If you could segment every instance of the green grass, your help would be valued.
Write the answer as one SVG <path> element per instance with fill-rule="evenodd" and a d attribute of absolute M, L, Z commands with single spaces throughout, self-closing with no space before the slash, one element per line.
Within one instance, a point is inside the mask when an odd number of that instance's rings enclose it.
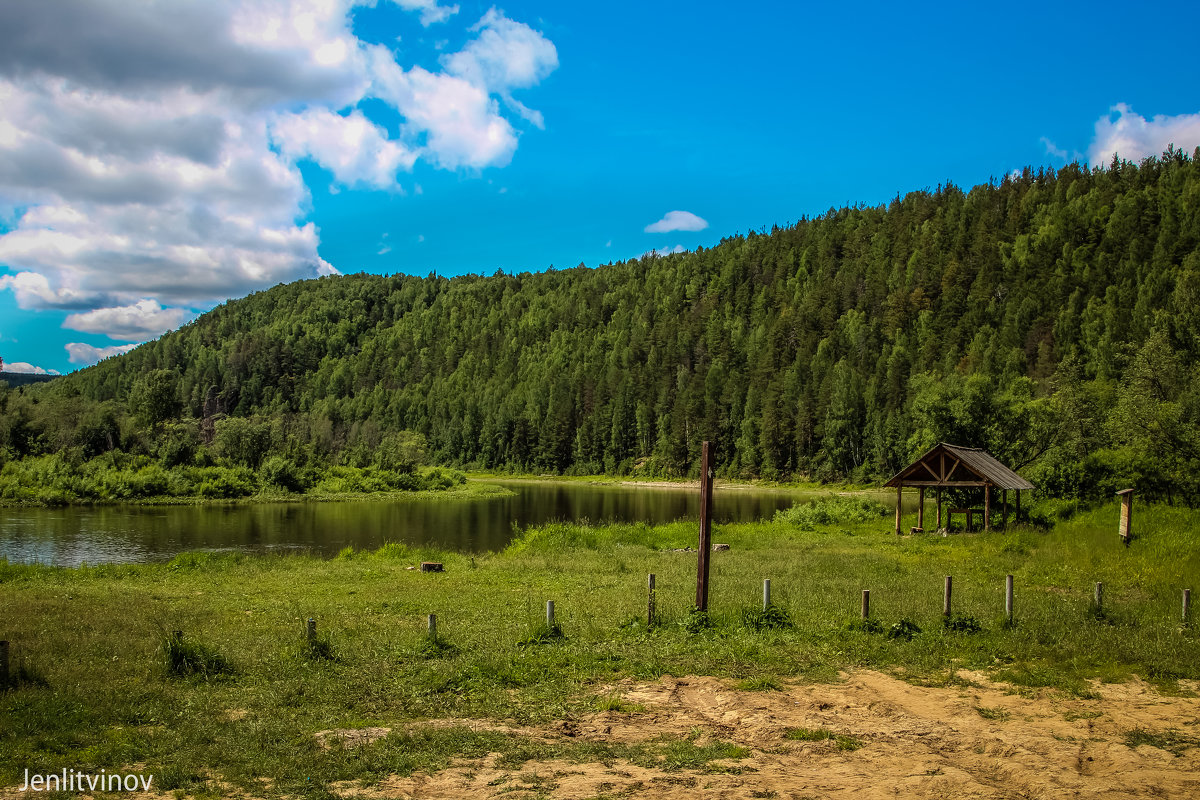
<path fill-rule="evenodd" d="M 734 744 L 695 741 L 616 746 L 573 741 L 554 744 L 515 735 L 423 726 L 429 718 L 491 718 L 522 726 L 632 708 L 603 688 L 624 680 L 655 681 L 663 675 L 718 675 L 749 691 L 770 691 L 796 682 L 837 680 L 838 670 L 855 667 L 894 670 L 912 681 L 938 683 L 958 669 L 988 670 L 996 679 L 1088 696 L 1089 680 L 1118 681 L 1136 674 L 1167 688 L 1200 678 L 1200 636 L 1179 624 L 1179 593 L 1200 571 L 1200 512 L 1142 505 L 1137 540 L 1127 550 L 1116 536 L 1116 504 L 1077 513 L 1048 532 L 1031 528 L 977 535 L 895 537 L 886 518 L 806 531 L 782 521 L 719 526 L 718 538 L 733 548 L 712 556 L 709 612 L 694 615 L 696 554 L 670 551 L 695 542 L 695 524 L 586 526 L 557 524 L 526 532 L 506 552 L 474 557 L 392 545 L 374 553 L 348 552 L 337 557 L 186 554 L 166 564 L 53 568 L 0 563 L 0 638 L 9 640 L 20 680 L 0 694 L 0 785 L 17 781 L 25 768 L 95 770 L 140 764 L 190 794 L 220 794 L 218 779 L 256 795 L 317 796 L 331 782 L 442 768 L 451 758 L 498 753 L 515 769 L 531 759 L 622 760 L 674 769 L 727 769 L 743 752 Z M 318 730 L 388 726 L 393 734 L 363 748 L 324 750 L 313 736 Z M 980 624 L 945 627 L 941 613 L 944 575 L 954 575 L 956 614 Z M 773 605 L 788 624 L 765 624 L 753 614 L 764 578 L 772 579 Z M 645 574 L 656 573 L 658 626 L 629 625 L 645 616 Z M 1003 626 L 1004 575 L 1016 581 L 1016 627 Z M 856 626 L 862 589 L 870 589 L 875 633 Z M 1088 615 L 1094 581 L 1105 582 L 1105 619 Z M 170 654 L 162 632 L 179 630 L 192 653 Z M 543 629 L 545 600 L 555 600 L 559 636 Z M 408 570 L 423 559 L 445 562 L 444 574 Z M 318 644 L 304 641 L 304 620 L 317 619 Z M 429 613 L 438 614 L 438 640 L 426 636 Z M 886 635 L 904 619 L 911 637 Z"/>
<path fill-rule="evenodd" d="M 843 751 L 851 751 L 859 749 L 862 745 L 861 741 L 854 736 L 836 734 L 831 731 L 823 729 L 793 728 L 784 732 L 784 739 L 795 741 L 833 741 L 837 749 Z"/>
<path fill-rule="evenodd" d="M 1191 748 L 1200 747 L 1200 738 L 1184 734 L 1178 731 L 1173 730 L 1162 733 L 1153 732 L 1142 729 L 1136 729 L 1125 732 L 1125 744 L 1133 749 L 1146 744 L 1169 752 L 1178 757 L 1184 755 L 1185 751 Z"/>

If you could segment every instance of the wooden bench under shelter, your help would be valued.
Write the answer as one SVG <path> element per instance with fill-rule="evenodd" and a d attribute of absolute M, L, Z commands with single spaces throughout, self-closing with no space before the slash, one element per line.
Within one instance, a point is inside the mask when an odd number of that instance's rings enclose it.
<path fill-rule="evenodd" d="M 960 489 L 983 488 L 983 526 L 986 531 L 992 528 L 991 508 L 994 490 L 1001 491 L 1001 525 L 1006 524 L 1008 519 L 1007 491 L 1012 490 L 1016 493 L 1016 519 L 1020 520 L 1020 492 L 1035 488 L 1032 484 L 982 449 L 940 443 L 892 477 L 884 486 L 897 488 L 895 527 L 898 536 L 901 532 L 903 487 L 917 487 L 919 496 L 916 529 L 924 529 L 924 509 L 926 488 L 935 488 L 937 503 L 937 528 L 943 528 L 942 489 Z M 956 513 L 965 513 L 970 531 L 976 509 L 968 508 L 948 509 L 947 528 L 950 516 Z"/>

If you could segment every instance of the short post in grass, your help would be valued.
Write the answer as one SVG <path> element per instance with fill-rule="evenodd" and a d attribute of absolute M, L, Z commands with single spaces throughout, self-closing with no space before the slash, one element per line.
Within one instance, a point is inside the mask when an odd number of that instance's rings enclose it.
<path fill-rule="evenodd" d="M 1190 623 L 1190 589 L 1182 589 L 1182 621 L 1185 626 Z M 6 658 L 7 651 L 5 648 L 4 653 Z M 5 647 L 7 647 L 7 643 L 3 643 Z"/>
<path fill-rule="evenodd" d="M 1101 614 L 1103 609 L 1103 596 L 1104 586 L 1102 582 L 1096 582 L 1094 589 L 1093 605 L 1096 614 Z"/>
<path fill-rule="evenodd" d="M 944 583 L 944 592 L 943 615 L 947 618 L 951 616 L 952 600 L 952 576 L 946 575 Z"/>
<path fill-rule="evenodd" d="M 648 575 L 648 594 L 647 617 L 647 628 L 653 627 L 655 623 L 656 576 L 653 572 Z"/>
<path fill-rule="evenodd" d="M 10 648 L 9 641 L 5 640 L 0 640 L 0 687 L 7 687 L 10 681 L 9 652 Z"/>
<path fill-rule="evenodd" d="M 1010 574 L 1006 576 L 1005 587 L 1005 612 L 1007 624 L 1011 627 L 1013 623 L 1014 613 L 1014 582 L 1013 575 Z"/>
<path fill-rule="evenodd" d="M 306 633 L 306 637 L 309 642 L 312 642 L 316 640 L 316 620 L 311 617 L 307 619 Z"/>
<path fill-rule="evenodd" d="M 428 638 L 431 640 L 437 640 L 437 621 L 436 614 L 430 613 L 427 618 L 428 632 Z"/>
<path fill-rule="evenodd" d="M 548 600 L 546 603 L 546 622 L 547 628 L 552 630 L 555 625 L 555 604 L 553 600 Z"/>
<path fill-rule="evenodd" d="M 770 579 L 764 579 L 763 584 L 763 611 L 765 612 L 771 607 L 771 584 Z"/>
<path fill-rule="evenodd" d="M 1121 505 L 1119 521 L 1119 535 L 1123 543 L 1127 546 L 1129 545 L 1132 537 L 1132 497 L 1134 489 L 1130 488 L 1115 492 L 1121 499 Z"/>
<path fill-rule="evenodd" d="M 870 612 L 870 590 L 865 589 L 862 590 L 861 603 L 861 618 L 864 620 L 868 619 Z"/>

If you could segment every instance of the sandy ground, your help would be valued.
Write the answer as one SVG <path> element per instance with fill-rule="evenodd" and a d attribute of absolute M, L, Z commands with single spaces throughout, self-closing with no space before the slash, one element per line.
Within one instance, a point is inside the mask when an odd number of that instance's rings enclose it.
<path fill-rule="evenodd" d="M 341 785 L 338 792 L 347 797 L 420 799 L 653 797 L 669 800 L 703 800 L 707 798 L 857 798 L 1175 798 L 1200 799 L 1200 746 L 1179 743 L 1200 741 L 1200 698 L 1163 697 L 1142 681 L 1095 687 L 1100 699 L 1075 699 L 1048 690 L 1022 696 L 977 674 L 959 673 L 973 685 L 926 689 L 876 672 L 858 671 L 839 684 L 791 686 L 782 692 L 741 692 L 726 681 L 708 677 L 665 678 L 650 684 L 624 683 L 602 689 L 646 708 L 640 713 L 605 712 L 543 728 L 506 730 L 547 740 L 564 737 L 586 740 L 634 742 L 694 736 L 699 744 L 714 737 L 750 748 L 749 757 L 713 764 L 730 771 L 648 769 L 625 763 L 528 762 L 517 770 L 496 769 L 491 758 L 460 762 L 438 773 L 389 778 L 373 786 Z M 840 750 L 834 741 L 791 741 L 784 734 L 794 728 L 820 729 L 855 737 L 863 745 L 858 750 Z M 1127 734 L 1135 729 L 1167 738 L 1157 740 L 1179 753 L 1151 745 L 1128 746 Z M 453 722 L 491 729 L 504 726 L 459 720 Z"/>
<path fill-rule="evenodd" d="M 463 725 L 509 732 L 540 741 L 662 742 L 664 738 L 732 742 L 750 750 L 745 758 L 714 762 L 702 770 L 647 768 L 624 762 L 583 763 L 549 760 L 527 762 L 518 769 L 500 769 L 494 756 L 460 761 L 437 773 L 390 777 L 367 787 L 350 781 L 331 787 L 344 798 L 424 800 L 659 798 L 666 800 L 778 798 L 784 799 L 977 798 L 1137 798 L 1200 799 L 1200 697 L 1167 697 L 1138 679 L 1124 684 L 1095 685 L 1096 699 L 1079 699 L 1048 690 L 1017 692 L 978 673 L 960 672 L 955 686 L 923 688 L 877 672 L 855 671 L 836 684 L 786 686 L 784 691 L 738 691 L 730 681 L 708 677 L 665 677 L 653 683 L 626 682 L 596 688 L 602 696 L 619 696 L 642 711 L 602 712 L 539 727 L 517 727 L 480 720 L 435 720 L 410 727 Z M 389 734 L 390 728 L 321 731 L 316 738 L 325 747 L 361 747 Z M 839 749 L 837 741 L 794 741 L 785 732 L 801 727 L 856 738 L 859 749 Z M 1129 746 L 1132 730 L 1157 743 Z M 244 793 L 216 781 L 226 797 L 245 797 Z M 0 798 L 29 797 L 11 787 L 0 790 Z M 174 795 L 152 790 L 141 797 L 166 798 Z"/>

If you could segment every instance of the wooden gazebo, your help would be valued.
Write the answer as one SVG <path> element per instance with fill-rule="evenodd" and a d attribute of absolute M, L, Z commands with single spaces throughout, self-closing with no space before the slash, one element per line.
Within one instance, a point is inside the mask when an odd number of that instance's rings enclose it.
<path fill-rule="evenodd" d="M 942 489 L 983 488 L 983 525 L 985 530 L 992 527 L 991 511 L 993 490 L 1001 490 L 1002 524 L 1008 520 L 1007 490 L 1016 491 L 1016 516 L 1020 517 L 1020 491 L 1034 489 L 1033 485 L 984 450 L 940 443 L 888 480 L 885 486 L 897 488 L 897 500 L 895 522 L 897 535 L 901 533 L 901 502 L 903 487 L 916 487 L 919 492 L 918 512 L 916 530 L 923 530 L 925 491 L 932 486 L 937 492 L 937 527 L 941 529 L 943 520 Z M 951 508 L 946 521 L 948 526 L 953 513 L 964 513 L 970 531 L 976 508 Z"/>

